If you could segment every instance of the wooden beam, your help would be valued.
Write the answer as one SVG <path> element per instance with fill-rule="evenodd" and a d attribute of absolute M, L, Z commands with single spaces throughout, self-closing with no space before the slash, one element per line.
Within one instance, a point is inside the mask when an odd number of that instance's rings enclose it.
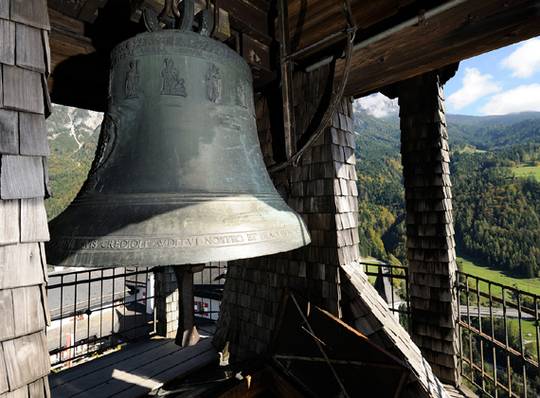
<path fill-rule="evenodd" d="M 342 31 L 347 27 L 342 1 L 314 0 L 290 0 L 289 5 L 289 20 L 291 43 L 291 49 L 295 51 L 319 41 L 331 34 Z M 351 0 L 351 7 L 355 22 L 359 29 L 366 29 L 375 24 L 402 12 L 403 8 L 411 5 L 415 0 L 389 0 L 367 1 Z"/>
<path fill-rule="evenodd" d="M 350 75 L 345 95 L 357 97 L 371 93 L 391 84 L 474 56 L 536 36 L 540 34 L 540 0 L 515 0 L 510 2 L 506 0 L 469 0 L 417 25 L 404 29 L 366 47 L 355 51 Z M 344 62 L 340 60 L 336 68 L 338 78 L 342 77 Z"/>

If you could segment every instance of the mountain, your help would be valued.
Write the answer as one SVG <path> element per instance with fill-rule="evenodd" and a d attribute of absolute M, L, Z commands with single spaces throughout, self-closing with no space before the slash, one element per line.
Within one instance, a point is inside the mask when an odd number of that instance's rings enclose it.
<path fill-rule="evenodd" d="M 481 150 L 500 150 L 518 144 L 525 144 L 540 143 L 540 112 L 523 112 L 505 115 L 487 116 L 475 116 L 450 114 L 446 116 L 448 127 L 449 142 L 451 149 L 459 150 L 464 147 L 471 147 Z M 390 113 L 387 117 L 378 118 L 372 115 L 369 110 L 355 106 L 355 130 L 359 135 L 359 143 L 358 154 L 360 158 L 380 156 L 386 153 L 391 154 L 400 147 L 400 137 L 399 118 L 396 113 Z M 363 147 L 369 147 L 371 154 L 363 151 Z"/>
<path fill-rule="evenodd" d="M 535 120 L 540 119 L 540 112 L 521 112 L 517 113 L 513 113 L 504 115 L 478 116 L 452 114 L 447 114 L 447 121 L 453 124 L 474 126 L 483 125 L 509 125 L 521 122 L 527 120 Z"/>
<path fill-rule="evenodd" d="M 58 214 L 72 201 L 86 177 L 95 153 L 102 118 L 102 114 L 86 110 L 57 105 L 53 105 L 53 112 L 47 121 L 48 140 L 51 152 L 48 162 L 52 197 L 45 202 L 49 219 L 53 218 Z"/>

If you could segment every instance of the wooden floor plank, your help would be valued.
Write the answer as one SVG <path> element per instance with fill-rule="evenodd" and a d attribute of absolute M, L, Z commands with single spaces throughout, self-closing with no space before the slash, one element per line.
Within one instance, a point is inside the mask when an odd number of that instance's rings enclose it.
<path fill-rule="evenodd" d="M 170 342 L 170 339 L 160 338 L 156 338 L 141 342 L 130 344 L 128 345 L 120 351 L 107 355 L 103 357 L 80 365 L 75 367 L 50 376 L 50 382 L 51 390 L 61 385 L 83 377 L 89 374 L 111 366 L 123 360 L 135 357 L 143 353 L 154 349 Z"/>
<path fill-rule="evenodd" d="M 114 371 L 120 371 L 129 372 L 133 371 L 147 363 L 151 363 L 159 359 L 177 351 L 181 349 L 170 339 L 167 343 L 143 352 L 138 355 L 114 361 L 112 365 L 100 369 L 73 380 L 71 382 L 63 384 L 52 390 L 54 397 L 71 397 L 100 385 L 110 380 Z"/>
<path fill-rule="evenodd" d="M 115 372 L 118 376 L 115 378 L 110 377 L 108 382 L 99 385 L 91 389 L 82 392 L 73 396 L 80 398 L 111 397 L 115 396 L 137 386 L 143 387 L 144 391 L 148 392 L 156 386 L 168 381 L 165 376 L 170 377 L 170 380 L 181 375 L 180 371 L 185 371 L 209 364 L 210 357 L 217 358 L 217 353 L 211 343 L 211 339 L 204 339 L 194 346 L 184 348 L 169 355 L 156 358 L 152 361 L 145 360 L 142 365 L 127 371 L 116 365 Z"/>
<path fill-rule="evenodd" d="M 148 387 L 144 387 L 139 385 L 133 385 L 129 388 L 119 393 L 114 395 L 114 398 L 128 398 L 139 397 L 145 395 L 151 391 L 156 389 L 162 386 L 166 383 L 174 379 L 185 376 L 190 373 L 192 373 L 217 360 L 217 353 L 213 350 L 209 350 L 185 362 L 180 363 L 165 371 L 156 376 L 152 377 L 152 383 L 148 383 Z"/>
<path fill-rule="evenodd" d="M 53 398 L 63 398 L 67 397 L 90 398 L 113 396 L 134 397 L 143 395 L 169 381 L 208 364 L 213 360 L 217 360 L 217 354 L 211 343 L 211 337 L 215 332 L 215 323 L 197 325 L 201 335 L 210 337 L 204 338 L 195 346 L 183 348 L 177 346 L 172 339 L 157 337 L 141 342 L 130 344 L 119 351 L 80 365 L 50 376 L 51 393 Z"/>

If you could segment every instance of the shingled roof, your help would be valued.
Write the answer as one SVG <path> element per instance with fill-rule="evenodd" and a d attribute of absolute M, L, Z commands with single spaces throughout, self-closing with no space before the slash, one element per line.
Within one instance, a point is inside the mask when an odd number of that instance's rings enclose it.
<path fill-rule="evenodd" d="M 388 305 L 369 282 L 359 263 L 349 263 L 341 266 L 344 276 L 341 281 L 344 312 L 348 313 L 346 321 L 371 340 L 392 353 L 410 366 L 412 376 L 409 381 L 408 392 L 414 397 L 448 397 L 443 386 L 434 374 L 428 362 L 424 359 L 420 350 L 407 332 L 399 323 L 392 312 L 388 310 Z"/>

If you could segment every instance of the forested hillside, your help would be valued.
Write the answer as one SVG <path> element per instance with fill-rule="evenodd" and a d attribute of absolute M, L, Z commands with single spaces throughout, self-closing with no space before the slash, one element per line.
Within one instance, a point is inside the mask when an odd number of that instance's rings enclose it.
<path fill-rule="evenodd" d="M 501 116 L 476 117 L 456 115 L 448 115 L 449 140 L 452 151 L 452 174 L 457 245 L 460 254 L 479 259 L 482 263 L 517 276 L 530 277 L 540 275 L 540 181 L 533 178 L 537 166 L 540 171 L 540 113 L 523 113 Z M 404 203 L 401 176 L 399 119 L 396 115 L 378 119 L 357 108 L 355 118 L 355 128 L 358 135 L 357 155 L 358 161 L 360 202 L 359 211 L 362 254 L 385 259 L 392 262 L 405 262 L 404 235 Z M 525 179 L 520 175 L 533 175 Z"/>

